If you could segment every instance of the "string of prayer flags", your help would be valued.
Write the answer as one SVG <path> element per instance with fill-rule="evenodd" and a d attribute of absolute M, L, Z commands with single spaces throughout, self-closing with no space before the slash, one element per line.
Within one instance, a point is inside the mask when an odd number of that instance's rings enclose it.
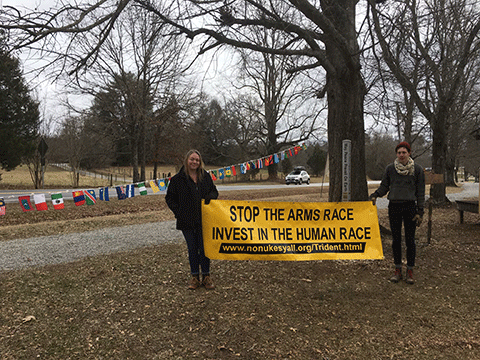
<path fill-rule="evenodd" d="M 106 188 L 100 188 L 99 192 L 99 196 L 100 200 L 105 201 L 109 201 L 109 191 L 108 187 L 104 187 Z"/>
<path fill-rule="evenodd" d="M 96 195 L 94 190 L 85 190 L 85 194 L 86 202 L 87 205 L 92 205 L 96 204 Z"/>
<path fill-rule="evenodd" d="M 34 194 L 34 201 L 37 211 L 43 211 L 48 210 L 48 206 L 46 202 L 45 194 Z"/>
<path fill-rule="evenodd" d="M 306 143 L 291 148 L 282 150 L 277 153 L 272 154 L 259 159 L 246 161 L 240 164 L 227 166 L 219 169 L 209 170 L 212 180 L 223 179 L 226 177 L 237 176 L 237 168 L 241 174 L 246 174 L 248 170 L 260 169 L 266 166 L 270 166 L 297 154 L 301 151 L 307 149 Z M 165 191 L 168 187 L 171 177 L 165 179 L 145 181 L 138 183 L 115 187 L 119 201 L 135 195 L 135 186 L 137 186 L 141 195 L 149 195 L 145 183 L 151 187 L 154 194 L 160 191 Z M 23 211 L 28 212 L 36 209 L 40 211 L 48 210 L 48 206 L 45 198 L 46 194 L 34 194 L 17 197 Z M 91 189 L 89 190 L 76 190 L 72 191 L 74 202 L 76 206 L 80 206 L 86 203 L 90 205 L 96 204 L 97 199 L 95 190 Z M 62 193 L 47 193 L 51 195 L 52 206 L 56 210 L 65 208 L 64 199 Z M 99 194 L 99 200 L 105 201 L 109 201 L 109 186 L 98 188 Z M 6 204 L 5 199 L 0 197 L 0 215 L 5 215 L 6 209 Z M 33 207 L 30 199 L 32 195 L 35 207 Z"/>
<path fill-rule="evenodd" d="M 133 184 L 130 184 L 126 185 L 126 197 L 129 198 L 134 197 L 135 195 L 135 185 Z"/>
<path fill-rule="evenodd" d="M 3 215 L 5 215 L 6 211 L 6 204 L 4 198 L 0 198 L 0 216 Z"/>
<path fill-rule="evenodd" d="M 64 209 L 64 202 L 63 197 L 61 193 L 54 193 L 56 194 L 52 194 L 51 197 L 52 204 L 55 210 Z"/>
<path fill-rule="evenodd" d="M 278 164 L 280 161 L 298 154 L 302 150 L 306 150 L 307 147 L 304 142 L 302 145 L 297 145 L 293 147 L 288 149 L 282 150 L 280 152 L 268 155 L 263 158 L 261 158 L 254 160 L 250 160 L 236 165 L 238 167 L 241 174 L 246 174 L 248 170 L 260 169 L 274 164 Z M 236 176 L 237 173 L 235 165 L 230 165 L 216 170 L 209 170 L 212 180 L 224 179 L 226 177 Z"/>
<path fill-rule="evenodd" d="M 140 193 L 140 195 L 147 195 L 148 193 L 144 182 L 141 182 L 136 185 L 138 186 Z"/>
<path fill-rule="evenodd" d="M 81 190 L 77 191 L 73 191 L 72 193 L 75 205 L 78 206 L 84 205 L 86 201 L 85 198 L 84 192 Z"/>
<path fill-rule="evenodd" d="M 31 211 L 33 210 L 30 200 L 30 196 L 29 195 L 27 196 L 21 196 L 18 198 L 21 207 L 24 212 Z"/>

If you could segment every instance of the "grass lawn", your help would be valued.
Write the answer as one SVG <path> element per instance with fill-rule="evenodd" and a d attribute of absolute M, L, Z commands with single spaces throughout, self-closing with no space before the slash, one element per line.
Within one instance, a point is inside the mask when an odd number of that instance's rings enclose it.
<path fill-rule="evenodd" d="M 105 256 L 90 257 L 76 262 L 0 273 L 0 359 L 7 359 L 330 359 L 480 359 L 480 264 L 479 219 L 477 214 L 465 213 L 465 223 L 460 226 L 456 209 L 452 206 L 434 209 L 432 243 L 426 244 L 426 224 L 418 229 L 418 249 L 415 286 L 387 282 L 392 273 L 391 238 L 382 234 L 385 259 L 372 261 L 317 261 L 295 262 L 255 261 L 212 261 L 213 274 L 217 287 L 214 291 L 187 291 L 188 269 L 187 249 L 184 243 L 173 243 Z M 65 210 L 22 213 L 19 206 L 2 217 L 0 241 L 12 241 L 35 234 L 50 235 L 107 227 L 173 219 L 161 195 L 107 202 L 77 208 L 67 201 Z M 220 199 L 286 201 L 326 201 L 326 190 L 318 187 L 293 186 L 279 190 L 232 191 L 220 193 Z M 386 209 L 379 212 L 379 223 L 388 227 Z"/>

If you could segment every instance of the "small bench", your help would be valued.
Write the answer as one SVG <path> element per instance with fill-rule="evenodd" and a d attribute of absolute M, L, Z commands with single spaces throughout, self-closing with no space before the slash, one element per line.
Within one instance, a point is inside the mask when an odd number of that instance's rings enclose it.
<path fill-rule="evenodd" d="M 456 201 L 458 212 L 459 210 L 460 219 L 460 223 L 463 223 L 464 219 L 464 211 L 475 213 L 479 213 L 479 201 Z"/>

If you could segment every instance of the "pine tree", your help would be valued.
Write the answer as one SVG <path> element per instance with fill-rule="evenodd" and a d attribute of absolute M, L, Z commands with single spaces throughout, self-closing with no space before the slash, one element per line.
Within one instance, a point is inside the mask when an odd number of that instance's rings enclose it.
<path fill-rule="evenodd" d="M 4 47 L 0 47 L 0 164 L 1 168 L 7 170 L 13 170 L 21 163 L 23 158 L 32 154 L 35 150 L 39 124 L 39 112 L 38 103 L 32 99 L 29 93 L 29 89 L 25 82 L 20 66 L 20 61 L 7 53 Z"/>

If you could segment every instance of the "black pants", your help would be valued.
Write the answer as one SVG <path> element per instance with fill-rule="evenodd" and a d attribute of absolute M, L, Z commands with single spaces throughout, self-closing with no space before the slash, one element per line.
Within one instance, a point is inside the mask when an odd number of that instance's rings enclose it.
<path fill-rule="evenodd" d="M 416 214 L 416 206 L 414 201 L 409 202 L 390 202 L 388 208 L 389 220 L 393 238 L 392 247 L 395 265 L 402 265 L 402 224 L 404 225 L 405 231 L 405 239 L 407 251 L 407 266 L 412 267 L 415 265 L 416 248 L 415 241 L 415 235 L 416 225 L 414 221 L 412 220 Z"/>

